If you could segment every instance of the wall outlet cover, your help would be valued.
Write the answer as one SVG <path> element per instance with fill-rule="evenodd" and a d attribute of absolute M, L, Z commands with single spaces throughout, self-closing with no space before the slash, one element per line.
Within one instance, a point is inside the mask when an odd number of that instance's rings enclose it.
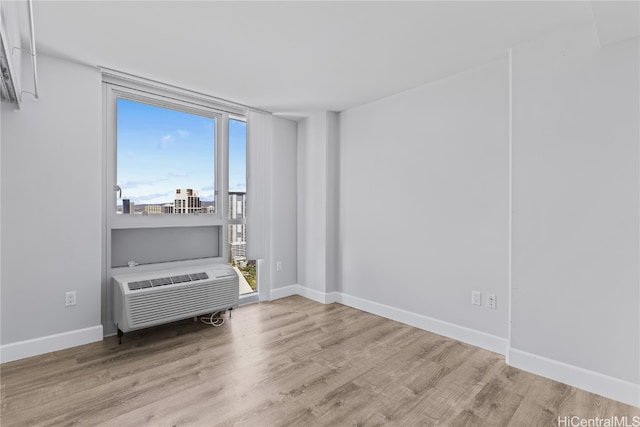
<path fill-rule="evenodd" d="M 487 294 L 486 303 L 488 308 L 495 309 L 497 308 L 497 298 L 495 294 Z"/>
<path fill-rule="evenodd" d="M 472 296 L 471 303 L 474 305 L 481 305 L 481 292 L 477 291 L 472 291 Z"/>
<path fill-rule="evenodd" d="M 75 306 L 76 304 L 76 292 L 74 291 L 70 291 L 72 292 L 66 292 L 65 297 L 65 305 L 68 306 Z"/>

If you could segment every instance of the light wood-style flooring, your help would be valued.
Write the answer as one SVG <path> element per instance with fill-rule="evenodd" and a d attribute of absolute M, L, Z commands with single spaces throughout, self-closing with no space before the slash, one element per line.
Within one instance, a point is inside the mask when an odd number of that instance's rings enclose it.
<path fill-rule="evenodd" d="M 0 365 L 1 411 L 0 423 L 3 427 L 52 425 L 165 426 L 558 426 L 558 417 L 603 418 L 640 416 L 639 409 L 507 366 L 501 355 L 338 304 L 324 305 L 296 296 L 267 303 L 250 304 L 233 311 L 231 320 L 217 328 L 188 320 L 125 334 L 122 345 L 113 336 L 101 342 Z"/>

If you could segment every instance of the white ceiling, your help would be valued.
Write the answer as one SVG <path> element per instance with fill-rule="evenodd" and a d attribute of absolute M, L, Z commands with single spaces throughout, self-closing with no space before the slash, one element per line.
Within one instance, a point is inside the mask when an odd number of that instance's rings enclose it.
<path fill-rule="evenodd" d="M 164 1 L 120 2 L 74 1 L 70 2 L 36 1 L 34 7 L 37 51 L 94 66 L 102 66 L 175 85 L 274 112 L 325 110 L 339 111 L 415 87 L 506 55 L 509 47 L 558 27 L 593 20 L 591 2 L 573 1 L 562 2 L 484 1 L 458 2 L 382 2 L 206 2 Z M 22 24 L 25 43 L 28 26 Z M 26 22 L 26 6 L 20 18 Z"/>

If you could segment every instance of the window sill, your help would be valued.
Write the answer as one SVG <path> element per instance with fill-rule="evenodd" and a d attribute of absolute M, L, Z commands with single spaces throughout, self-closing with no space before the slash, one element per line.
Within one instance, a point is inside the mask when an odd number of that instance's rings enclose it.
<path fill-rule="evenodd" d="M 182 215 L 178 214 L 148 215 L 138 215 L 120 214 L 112 217 L 110 223 L 110 229 L 146 228 L 177 227 L 212 226 L 222 226 L 223 222 L 219 215 L 213 214 L 202 214 L 196 215 L 188 214 Z"/>

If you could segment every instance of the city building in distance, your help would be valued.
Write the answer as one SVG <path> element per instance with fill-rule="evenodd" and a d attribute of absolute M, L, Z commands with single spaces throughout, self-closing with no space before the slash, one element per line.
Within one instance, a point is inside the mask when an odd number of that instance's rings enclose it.
<path fill-rule="evenodd" d="M 191 189 L 176 189 L 175 194 L 174 209 L 174 213 L 178 214 L 201 213 L 201 202 L 197 192 Z"/>

